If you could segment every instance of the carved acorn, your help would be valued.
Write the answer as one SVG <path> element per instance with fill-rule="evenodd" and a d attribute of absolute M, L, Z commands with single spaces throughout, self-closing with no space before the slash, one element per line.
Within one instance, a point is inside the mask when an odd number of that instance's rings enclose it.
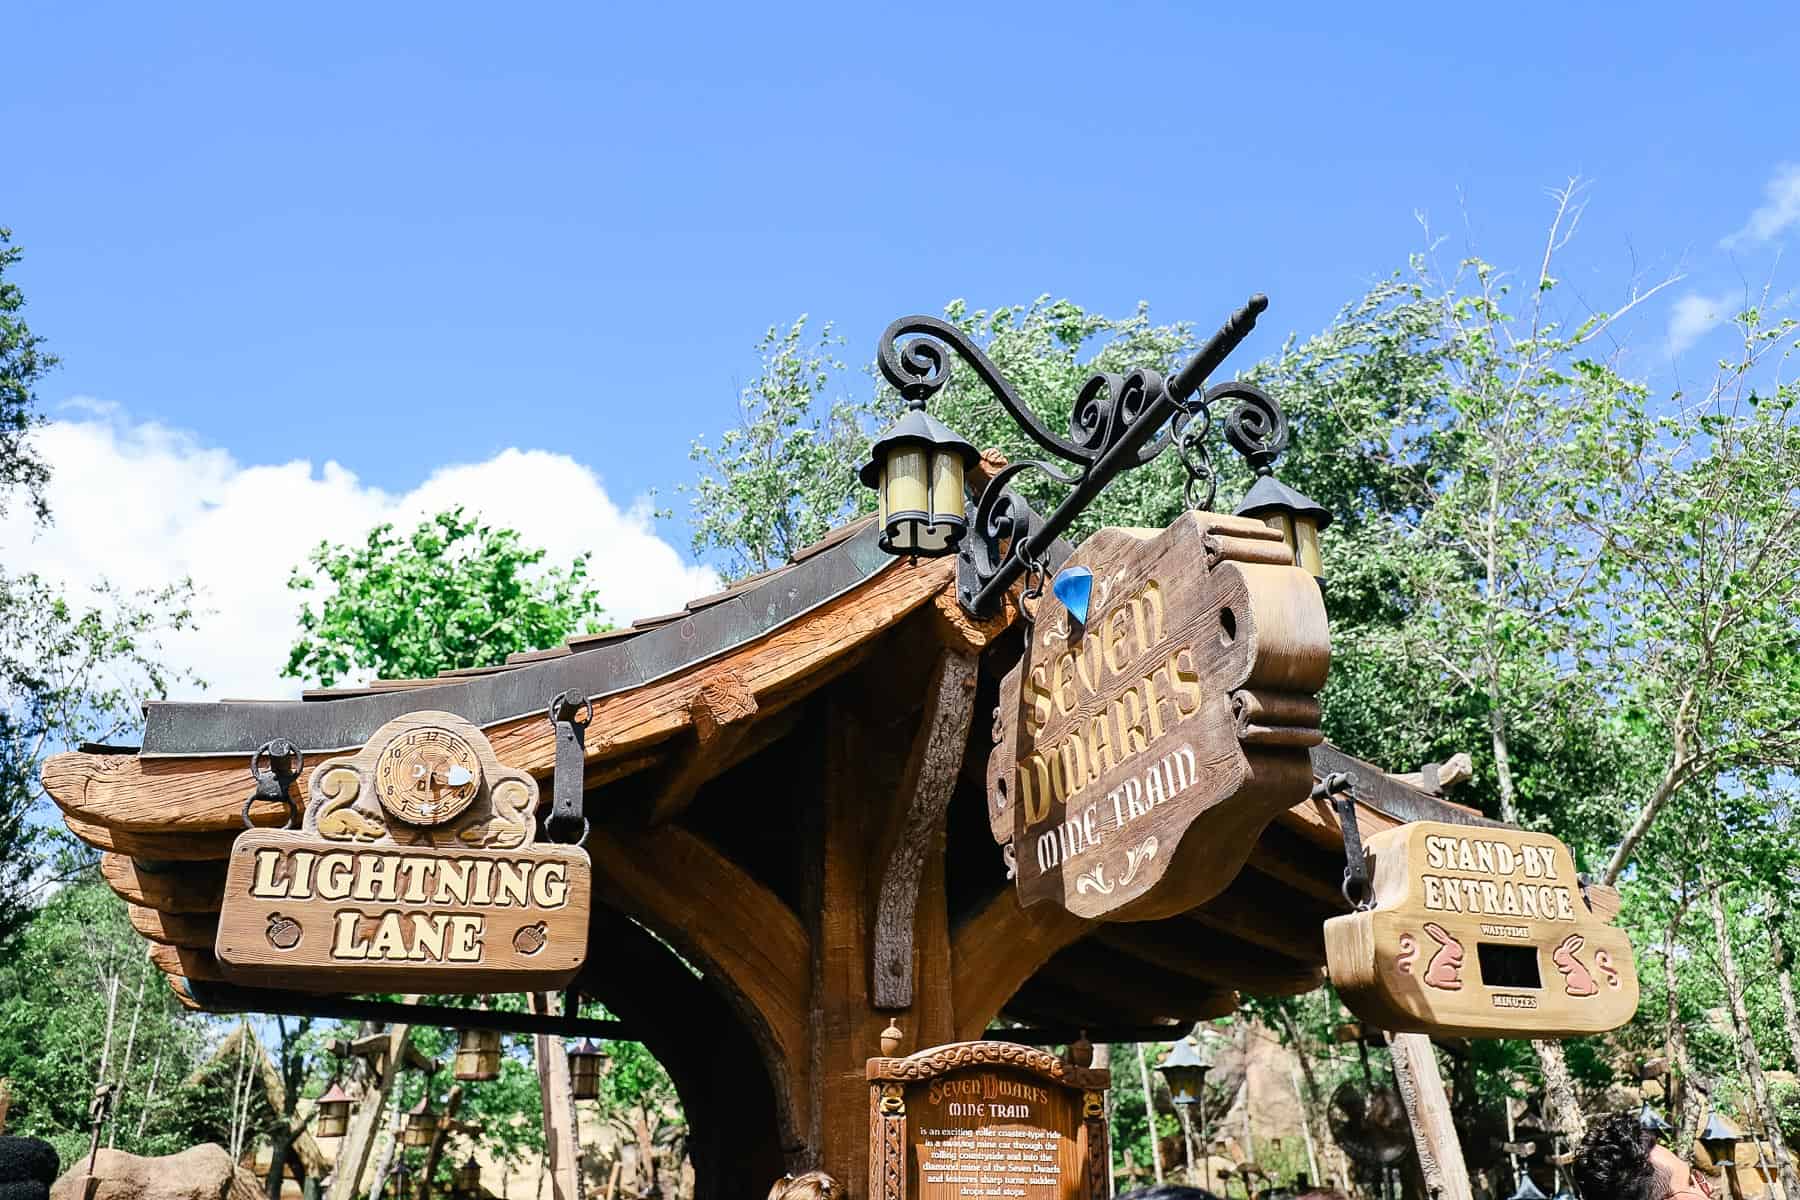
<path fill-rule="evenodd" d="M 520 927 L 514 935 L 513 944 L 516 951 L 524 955 L 533 955 L 547 943 L 547 931 L 545 922 L 538 922 Z"/>
<path fill-rule="evenodd" d="M 291 949 L 300 941 L 302 933 L 302 925 L 294 918 L 278 913 L 272 913 L 269 917 L 266 935 L 271 944 L 280 949 Z"/>

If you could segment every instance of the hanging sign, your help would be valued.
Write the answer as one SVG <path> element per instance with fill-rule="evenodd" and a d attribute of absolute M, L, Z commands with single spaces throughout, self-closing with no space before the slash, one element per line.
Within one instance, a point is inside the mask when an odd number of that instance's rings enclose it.
<path fill-rule="evenodd" d="M 1108 1157 L 1104 1094 L 1110 1072 L 1078 1066 L 1034 1048 L 1006 1042 L 971 1042 L 935 1047 L 904 1058 L 868 1059 L 867 1076 L 871 1086 L 870 1196 L 875 1200 L 1102 1200 L 1108 1193 Z"/>
<path fill-rule="evenodd" d="M 1638 986 L 1629 938 L 1587 907 L 1569 848 L 1550 835 L 1520 830 L 1417 821 L 1372 835 L 1366 846 L 1372 865 L 1373 909 L 1330 919 L 1324 925 L 1330 980 L 1353 1012 L 1385 1030 L 1476 1037 L 1560 1037 L 1607 1032 L 1629 1021 L 1637 1008 Z"/>
<path fill-rule="evenodd" d="M 320 991 L 412 990 L 436 993 L 547 990 L 571 980 L 586 956 L 591 864 L 580 846 L 535 844 L 538 787 L 531 775 L 501 765 L 479 728 L 452 713 L 419 712 L 390 721 L 357 753 L 325 761 L 312 772 L 302 828 L 248 830 L 233 845 L 214 951 L 222 968 L 233 981 Z"/>
<path fill-rule="evenodd" d="M 1021 903 L 1053 901 L 1082 917 L 1106 917 L 1129 907 L 1136 920 L 1181 911 L 1211 897 L 1232 878 L 1270 818 L 1308 796 L 1313 777 L 1307 748 L 1320 742 L 1318 693 L 1329 664 L 1329 636 L 1317 582 L 1296 567 L 1281 534 L 1258 521 L 1189 511 L 1164 530 L 1101 529 L 1077 549 L 1037 608 L 1022 659 L 1002 681 L 988 781 L 990 818 L 996 840 L 1010 843 Z M 1183 838 L 1204 817 L 1206 836 Z"/>

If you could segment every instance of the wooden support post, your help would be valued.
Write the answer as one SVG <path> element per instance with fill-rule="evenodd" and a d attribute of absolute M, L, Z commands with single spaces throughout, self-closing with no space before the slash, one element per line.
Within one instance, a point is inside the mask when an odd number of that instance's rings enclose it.
<path fill-rule="evenodd" d="M 546 1153 L 552 1200 L 580 1200 L 579 1182 L 579 1141 L 567 1054 L 560 1036 L 538 1035 L 535 1040 L 535 1055 L 544 1112 Z M 552 1015 L 553 1007 L 549 993 L 532 993 L 529 998 L 533 1013 Z"/>
<path fill-rule="evenodd" d="M 1418 1159 L 1431 1200 L 1472 1200 L 1471 1186 L 1431 1039 L 1425 1034 L 1388 1034 L 1387 1041 L 1392 1054 L 1395 1077 L 1413 1130 Z"/>
<path fill-rule="evenodd" d="M 419 1185 L 415 1193 L 415 1200 L 430 1200 L 433 1176 L 451 1127 L 458 1113 L 462 1096 L 462 1086 L 458 1084 L 452 1086 L 447 1096 L 441 1116 L 422 1167 Z"/>
<path fill-rule="evenodd" d="M 367 1166 L 381 1116 L 385 1110 L 388 1096 L 402 1066 L 410 1024 L 395 1024 L 388 1030 L 386 1050 L 379 1062 L 375 1064 L 372 1085 L 355 1112 L 350 1130 L 338 1159 L 328 1200 L 349 1200 L 360 1193 L 360 1180 Z M 407 1003 L 416 1003 L 419 997 L 413 994 L 405 998 Z"/>
<path fill-rule="evenodd" d="M 687 708 L 696 743 L 692 752 L 681 756 L 654 798 L 648 824 L 667 824 L 690 805 L 700 787 L 720 772 L 752 727 L 759 707 L 750 685 L 734 670 L 715 672 L 701 684 Z"/>

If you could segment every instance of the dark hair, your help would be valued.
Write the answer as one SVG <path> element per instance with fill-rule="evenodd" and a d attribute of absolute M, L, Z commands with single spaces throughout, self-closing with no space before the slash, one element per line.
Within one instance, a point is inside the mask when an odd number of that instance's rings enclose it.
<path fill-rule="evenodd" d="M 1571 1170 L 1582 1200 L 1657 1200 L 1664 1189 L 1659 1185 L 1658 1174 L 1649 1157 L 1658 1142 L 1654 1130 L 1643 1127 L 1635 1113 L 1623 1111 L 1591 1127 L 1575 1156 Z"/>

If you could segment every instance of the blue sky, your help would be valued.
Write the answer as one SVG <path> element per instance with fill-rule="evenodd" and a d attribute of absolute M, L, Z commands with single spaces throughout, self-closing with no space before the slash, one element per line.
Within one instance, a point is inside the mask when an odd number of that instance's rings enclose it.
<path fill-rule="evenodd" d="M 1274 303 L 1248 353 L 1268 352 L 1286 330 L 1310 331 L 1422 243 L 1415 211 L 1500 264 L 1528 267 L 1550 212 L 1544 191 L 1575 174 L 1591 180 L 1588 211 L 1563 278 L 1593 305 L 1615 304 L 1632 271 L 1688 276 L 1653 303 L 1636 331 L 1647 371 L 1668 373 L 1667 325 L 1686 295 L 1696 329 L 1710 300 L 1765 278 L 1785 230 L 1766 190 L 1800 154 L 1793 83 L 1800 28 L 1790 6 L 1627 6 L 1039 5 L 520 6 L 12 5 L 6 24 L 0 214 L 28 255 L 18 272 L 33 324 L 65 359 L 43 397 L 98 401 L 126 439 L 154 426 L 187 454 L 228 458 L 234 469 L 300 462 L 317 478 L 329 460 L 388 497 L 410 494 L 445 465 L 486 462 L 510 447 L 571 455 L 619 506 L 688 478 L 687 443 L 730 422 L 761 330 L 803 312 L 835 320 L 859 363 L 888 319 L 962 297 L 981 307 L 1052 293 L 1113 312 L 1147 299 L 1155 316 L 1210 326 L 1256 289 Z M 1720 246 L 1762 207 L 1776 232 Z M 685 552 L 678 521 L 654 530 Z"/>

